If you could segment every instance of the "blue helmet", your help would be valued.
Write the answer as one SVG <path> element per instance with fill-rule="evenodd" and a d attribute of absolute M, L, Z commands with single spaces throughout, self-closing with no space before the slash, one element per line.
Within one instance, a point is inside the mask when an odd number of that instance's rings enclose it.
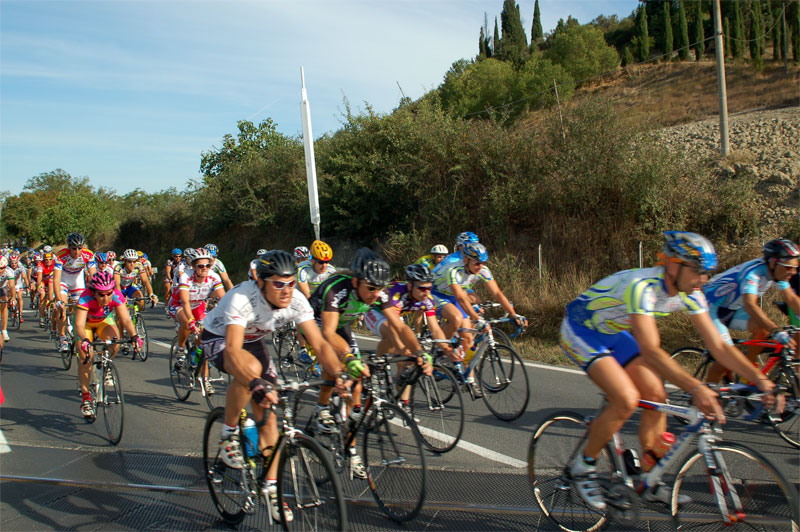
<path fill-rule="evenodd" d="M 464 245 L 462 252 L 465 257 L 471 258 L 479 261 L 484 262 L 488 261 L 489 256 L 486 247 L 482 244 L 478 242 L 473 242 L 468 241 Z"/>
<path fill-rule="evenodd" d="M 180 248 L 174 248 L 172 251 L 172 255 L 182 255 L 183 252 L 182 251 Z"/>
<path fill-rule="evenodd" d="M 701 273 L 710 273 L 717 269 L 718 265 L 718 258 L 713 244 L 706 238 L 696 233 L 681 231 L 666 231 L 664 234 L 666 238 L 663 250 L 666 257 L 673 257 L 693 265 L 697 266 Z"/>
<path fill-rule="evenodd" d="M 456 237 L 455 248 L 468 242 L 479 242 L 478 236 L 472 232 L 462 232 Z"/>
<path fill-rule="evenodd" d="M 95 254 L 95 257 L 96 261 L 103 262 L 103 263 L 108 262 L 108 257 L 107 253 L 103 252 L 99 252 Z"/>
<path fill-rule="evenodd" d="M 218 252 L 218 247 L 215 245 L 210 243 L 203 246 L 211 253 L 212 257 L 216 257 Z"/>

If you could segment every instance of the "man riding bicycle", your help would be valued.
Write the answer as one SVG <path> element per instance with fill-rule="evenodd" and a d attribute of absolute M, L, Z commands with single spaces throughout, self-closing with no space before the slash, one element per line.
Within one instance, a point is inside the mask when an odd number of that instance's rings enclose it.
<path fill-rule="evenodd" d="M 142 266 L 134 249 L 127 249 L 122 256 L 122 264 L 117 266 L 114 271 L 114 277 L 116 284 L 116 288 L 124 295 L 126 299 L 131 298 L 135 300 L 143 297 L 142 288 L 146 288 L 147 296 L 154 306 L 157 301 L 157 297 L 153 292 L 148 275 Z M 144 309 L 144 301 L 139 300 L 135 303 L 141 313 Z"/>
<path fill-rule="evenodd" d="M 14 272 L 9 266 L 6 257 L 0 255 L 0 319 L 2 322 L 2 341 L 9 341 L 9 336 L 7 331 L 8 309 L 16 304 L 16 285 Z"/>
<path fill-rule="evenodd" d="M 57 325 L 60 336 L 60 350 L 65 351 L 69 349 L 69 342 L 65 332 L 67 321 L 67 305 L 71 302 L 75 302 L 85 290 L 85 277 L 91 277 L 96 271 L 96 264 L 94 260 L 94 253 L 85 247 L 86 241 L 83 235 L 79 233 L 71 233 L 66 237 L 67 248 L 58 252 L 55 261 L 54 288 L 56 292 L 57 304 L 60 310 L 57 320 Z"/>

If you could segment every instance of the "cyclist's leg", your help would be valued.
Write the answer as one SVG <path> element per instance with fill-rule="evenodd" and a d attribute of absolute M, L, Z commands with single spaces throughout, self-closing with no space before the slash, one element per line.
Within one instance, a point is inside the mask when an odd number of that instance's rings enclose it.
<path fill-rule="evenodd" d="M 186 316 L 182 305 L 175 314 L 175 318 L 179 325 L 178 336 L 178 342 L 179 348 L 184 348 L 189 335 L 189 322 L 192 318 L 192 316 Z"/>
<path fill-rule="evenodd" d="M 88 355 L 89 359 L 85 365 L 83 360 L 84 354 L 80 355 L 77 366 L 78 378 L 84 400 L 89 392 L 90 378 L 92 365 L 91 363 L 93 355 L 93 348 L 90 346 Z M 100 336 L 96 333 L 100 331 L 102 323 L 92 323 L 86 322 L 85 332 L 87 338 L 91 343 L 95 338 Z"/>
<path fill-rule="evenodd" d="M 642 357 L 637 357 L 626 366 L 625 370 L 630 376 L 637 388 L 641 399 L 662 403 L 666 401 L 666 393 L 663 382 L 659 375 L 645 363 Z M 643 451 L 652 450 L 658 436 L 666 430 L 666 414 L 650 410 L 642 410 L 639 425 L 639 438 Z"/>
<path fill-rule="evenodd" d="M 135 299 L 144 297 L 143 296 L 143 294 L 140 289 L 134 289 L 132 292 L 132 297 Z M 141 300 L 136 302 L 136 306 L 138 307 L 139 312 L 143 312 L 144 310 L 144 302 L 145 301 Z"/>
<path fill-rule="evenodd" d="M 747 329 L 752 335 L 752 340 L 764 340 L 770 337 L 770 331 L 760 326 L 752 319 L 747 319 Z M 758 362 L 757 357 L 763 350 L 763 348 L 758 346 L 750 345 L 747 349 L 746 355 L 753 364 L 757 366 Z"/>
<path fill-rule="evenodd" d="M 729 330 L 746 330 L 749 319 L 749 315 L 742 309 L 735 311 L 730 311 L 729 309 L 721 308 L 712 305 L 710 308 L 710 315 L 714 324 L 719 332 L 724 341 L 730 345 L 734 344 Z M 706 378 L 706 382 L 717 383 L 727 374 L 727 369 L 719 363 L 715 361 L 709 367 Z"/>

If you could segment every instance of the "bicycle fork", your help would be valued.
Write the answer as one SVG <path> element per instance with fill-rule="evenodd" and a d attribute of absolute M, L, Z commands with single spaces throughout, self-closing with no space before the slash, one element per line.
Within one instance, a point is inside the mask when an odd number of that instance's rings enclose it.
<path fill-rule="evenodd" d="M 746 517 L 741 500 L 734 486 L 727 467 L 722 456 L 716 454 L 711 447 L 713 441 L 706 437 L 701 437 L 697 446 L 705 459 L 710 489 L 716 500 L 718 508 L 725 524 L 729 525 L 736 522 L 744 521 Z M 726 500 L 729 496 L 733 506 L 732 512 Z"/>

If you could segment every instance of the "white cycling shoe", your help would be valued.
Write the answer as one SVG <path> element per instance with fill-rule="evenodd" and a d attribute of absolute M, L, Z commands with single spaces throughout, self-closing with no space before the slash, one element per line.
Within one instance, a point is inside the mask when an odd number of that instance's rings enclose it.
<path fill-rule="evenodd" d="M 596 471 L 596 467 L 585 463 L 580 453 L 575 459 L 571 467 L 570 473 L 574 484 L 577 488 L 580 495 L 584 502 L 593 509 L 599 511 L 605 511 L 606 504 Z"/>

